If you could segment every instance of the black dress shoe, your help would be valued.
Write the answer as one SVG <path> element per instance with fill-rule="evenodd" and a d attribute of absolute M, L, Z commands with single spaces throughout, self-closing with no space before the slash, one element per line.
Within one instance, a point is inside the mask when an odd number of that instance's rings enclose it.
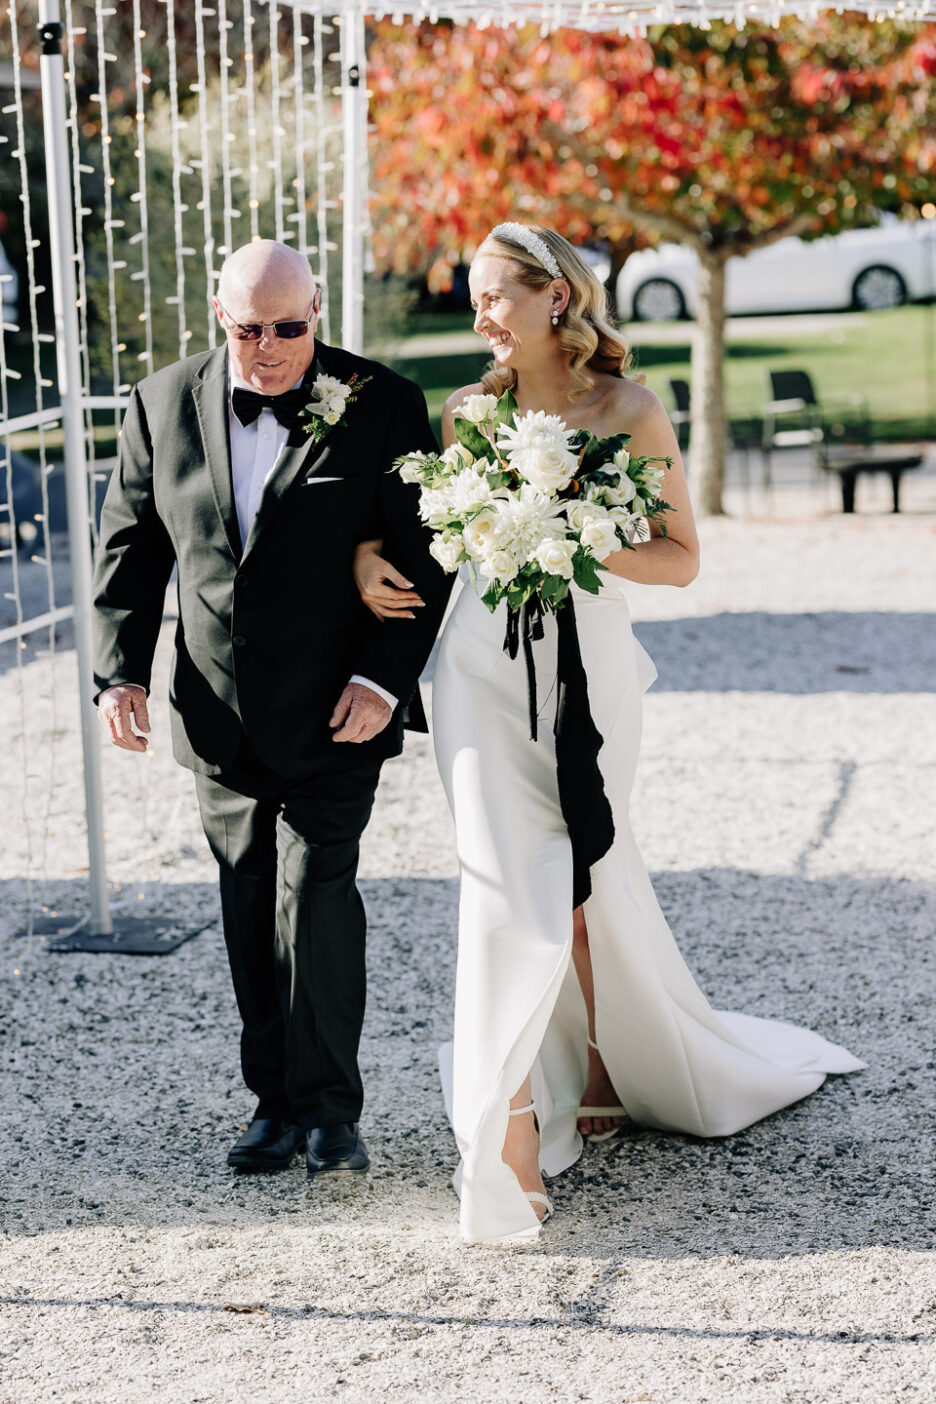
<path fill-rule="evenodd" d="M 288 1168 L 305 1135 L 303 1128 L 283 1120 L 271 1118 L 255 1118 L 229 1151 L 227 1159 L 228 1165 L 241 1171 L 272 1171 Z"/>
<path fill-rule="evenodd" d="M 369 1168 L 369 1158 L 363 1139 L 358 1132 L 358 1123 L 339 1123 L 311 1129 L 306 1133 L 306 1163 L 309 1177 L 326 1172 L 349 1171 L 363 1172 Z"/>

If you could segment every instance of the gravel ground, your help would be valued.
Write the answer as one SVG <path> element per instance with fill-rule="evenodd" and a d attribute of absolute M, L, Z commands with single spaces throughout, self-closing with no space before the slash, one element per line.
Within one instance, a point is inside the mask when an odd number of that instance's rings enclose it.
<path fill-rule="evenodd" d="M 935 505 L 932 476 L 921 474 L 901 518 L 826 516 L 813 495 L 785 496 L 778 516 L 706 522 L 703 575 L 689 591 L 633 589 L 634 615 L 662 676 L 647 698 L 644 749 L 633 806 L 638 834 L 674 928 L 703 986 L 718 1005 L 805 1022 L 863 1055 L 868 1071 L 832 1081 L 806 1102 L 722 1143 L 631 1129 L 552 1183 L 558 1214 L 535 1247 L 509 1251 L 461 1247 L 449 1179 L 455 1159 L 435 1074 L 435 1047 L 449 1032 L 455 945 L 456 872 L 450 823 L 425 740 L 388 766 L 361 867 L 370 915 L 370 1000 L 363 1052 L 372 1171 L 365 1181 L 308 1185 L 300 1165 L 274 1178 L 232 1178 L 223 1157 L 250 1109 L 237 1072 L 237 1021 L 226 969 L 210 860 L 198 826 L 191 779 L 169 756 L 165 694 L 170 623 L 160 649 L 152 756 L 104 752 L 110 870 L 118 910 L 205 918 L 207 931 L 161 959 L 48 953 L 40 937 L 17 937 L 30 901 L 55 913 L 81 908 L 84 854 L 73 656 L 63 629 L 55 660 L 34 637 L 17 668 L 11 645 L 0 646 L 0 722 L 9 741 L 0 778 L 4 841 L 0 870 L 0 1026 L 4 1031 L 1 1136 L 5 1188 L 0 1256 L 0 1399 L 6 1404 L 219 1404 L 241 1400 L 608 1401 L 614 1404 L 856 1404 L 931 1400 L 936 1392 L 936 1269 L 933 1262 L 934 720 Z"/>

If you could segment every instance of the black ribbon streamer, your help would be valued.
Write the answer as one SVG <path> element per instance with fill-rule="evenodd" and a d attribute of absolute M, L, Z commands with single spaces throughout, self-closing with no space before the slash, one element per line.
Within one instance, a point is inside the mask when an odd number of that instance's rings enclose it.
<path fill-rule="evenodd" d="M 590 869 L 611 849 L 615 834 L 613 818 L 597 758 L 604 742 L 591 714 L 585 670 L 581 655 L 573 599 L 568 596 L 557 612 L 558 647 L 557 662 L 557 701 L 554 727 L 560 804 L 570 837 L 573 856 L 573 907 L 581 905 L 592 893 Z M 544 637 L 542 606 L 538 600 L 526 603 L 520 612 L 508 609 L 504 649 L 513 660 L 517 658 L 522 640 L 527 676 L 531 740 L 537 741 L 537 693 L 533 642 Z"/>
<path fill-rule="evenodd" d="M 509 609 L 504 645 L 504 649 L 512 659 L 516 659 L 522 641 L 527 673 L 528 699 L 531 740 L 536 741 L 538 736 L 538 713 L 535 664 L 532 644 L 544 637 L 543 612 L 540 602 L 536 599 L 526 603 L 519 612 Z"/>

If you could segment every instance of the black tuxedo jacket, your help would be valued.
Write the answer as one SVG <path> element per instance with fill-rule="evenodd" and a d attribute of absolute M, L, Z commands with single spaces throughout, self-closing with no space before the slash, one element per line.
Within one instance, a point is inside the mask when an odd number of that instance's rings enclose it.
<path fill-rule="evenodd" d="M 226 347 L 184 359 L 139 382 L 131 395 L 122 431 L 119 460 L 104 501 L 95 583 L 95 680 L 97 692 L 126 681 L 148 686 L 167 584 L 174 564 L 178 566 L 179 613 L 171 689 L 173 750 L 179 763 L 204 774 L 218 774 L 230 766 L 243 736 L 268 769 L 287 778 L 346 768 L 400 752 L 404 712 L 436 636 L 451 584 L 428 553 L 429 535 L 418 519 L 418 489 L 388 471 L 395 457 L 414 449 L 436 449 L 420 388 L 383 366 L 316 341 L 316 357 L 326 372 L 347 382 L 353 372 L 371 378 L 324 441 L 316 443 L 300 430 L 293 431 L 267 484 L 243 550 L 233 497 L 228 420 L 228 359 Z M 358 541 L 383 536 L 385 553 L 418 590 L 426 604 L 413 621 L 378 622 L 362 603 L 352 577 L 352 557 Z M 401 699 L 390 725 L 369 743 L 335 743 L 327 721 L 342 690 L 355 672 L 377 683 Z M 337 480 L 309 485 L 316 476 Z"/>

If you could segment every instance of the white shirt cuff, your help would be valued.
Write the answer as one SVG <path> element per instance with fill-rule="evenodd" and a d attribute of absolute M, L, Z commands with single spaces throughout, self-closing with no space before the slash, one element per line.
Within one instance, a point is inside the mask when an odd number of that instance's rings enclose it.
<path fill-rule="evenodd" d="M 391 708 L 391 710 L 395 709 L 398 704 L 399 699 L 394 695 L 367 678 L 360 675 L 354 675 L 348 680 L 352 683 L 360 684 L 367 687 L 379 695 Z"/>

